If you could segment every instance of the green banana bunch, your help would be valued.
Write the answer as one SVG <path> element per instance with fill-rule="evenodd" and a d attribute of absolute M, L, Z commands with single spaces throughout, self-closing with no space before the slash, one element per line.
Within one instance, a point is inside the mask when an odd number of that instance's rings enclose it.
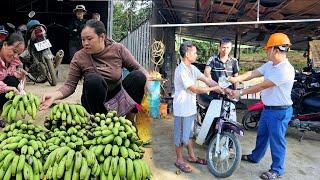
<path fill-rule="evenodd" d="M 46 179 L 71 179 L 74 175 L 74 178 L 79 179 L 87 179 L 87 177 L 98 177 L 101 172 L 101 168 L 94 154 L 88 150 L 84 149 L 79 151 L 76 151 L 66 146 L 64 147 L 60 147 L 51 152 L 48 156 L 43 167 L 44 174 Z"/>
<path fill-rule="evenodd" d="M 72 104 L 60 102 L 61 103 L 57 104 L 51 109 L 50 114 L 46 122 L 46 128 L 51 129 L 53 125 L 58 125 L 55 127 L 57 127 L 61 125 L 67 126 L 65 125 L 74 125 L 72 126 L 87 124 L 89 120 L 88 115 L 89 117 L 89 115 L 85 108 L 82 106 L 78 104 Z"/>
<path fill-rule="evenodd" d="M 17 155 L 14 151 L 8 150 L 2 150 L 4 151 L 0 151 L 0 179 L 9 180 L 13 178 L 14 177 L 16 177 L 16 179 L 31 179 L 38 180 L 42 179 L 43 175 L 42 163 L 40 159 L 33 156 Z"/>
<path fill-rule="evenodd" d="M 11 92 L 6 93 L 5 98 L 9 99 L 3 106 L 2 110 L 1 117 L 5 118 L 8 123 L 11 123 L 17 121 L 18 117 L 18 113 L 20 114 L 20 118 L 25 119 L 27 114 L 28 115 L 34 120 L 36 118 L 38 109 L 40 105 L 40 101 L 39 98 L 31 93 L 27 93 L 23 95 L 14 95 L 13 91 L 9 91 Z"/>

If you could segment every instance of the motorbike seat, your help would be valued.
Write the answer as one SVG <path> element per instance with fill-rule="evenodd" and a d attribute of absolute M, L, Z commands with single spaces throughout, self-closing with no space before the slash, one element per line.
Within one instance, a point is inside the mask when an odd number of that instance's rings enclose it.
<path fill-rule="evenodd" d="M 320 109 L 320 95 L 318 92 L 317 94 L 308 96 L 304 99 L 302 103 L 303 107 L 308 108 L 316 109 Z"/>
<path fill-rule="evenodd" d="M 197 94 L 197 102 L 201 105 L 207 108 L 208 106 L 209 108 L 210 103 L 213 98 L 213 97 L 205 93 L 203 94 Z"/>

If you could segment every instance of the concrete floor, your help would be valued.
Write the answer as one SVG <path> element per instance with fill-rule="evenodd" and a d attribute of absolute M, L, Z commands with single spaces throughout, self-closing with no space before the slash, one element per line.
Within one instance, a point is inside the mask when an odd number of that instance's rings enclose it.
<path fill-rule="evenodd" d="M 155 179 L 197 179 L 201 180 L 208 179 L 215 179 L 215 177 L 211 174 L 206 166 L 196 165 L 192 165 L 193 173 L 189 174 L 183 173 L 179 175 L 176 174 L 177 168 L 174 166 L 175 156 L 172 131 L 172 119 L 162 120 L 153 120 L 152 127 L 153 144 L 152 149 L 148 150 L 151 158 L 150 163 L 152 166 Z M 289 129 L 287 135 L 287 156 L 285 166 L 285 175 L 281 178 L 284 179 L 293 180 L 320 179 L 320 170 L 319 172 L 320 164 L 320 157 L 319 153 L 320 147 L 320 135 L 313 133 L 307 133 L 303 141 L 299 143 L 298 138 L 299 136 L 296 129 Z M 259 164 L 250 164 L 245 162 L 241 163 L 238 169 L 231 177 L 227 178 L 231 180 L 242 179 L 248 180 L 251 179 L 259 179 L 260 174 L 270 168 L 271 162 L 270 150 L 268 150 L 265 157 L 263 159 Z M 245 131 L 245 135 L 240 139 L 243 155 L 251 152 L 255 145 L 256 132 L 252 131 Z M 206 146 L 196 146 L 196 154 L 201 157 L 205 157 L 206 151 Z M 184 155 L 187 156 L 187 150 L 185 150 Z"/>
<path fill-rule="evenodd" d="M 152 140 L 152 148 L 146 149 L 146 153 L 144 159 L 148 162 L 152 169 L 154 180 L 166 180 L 198 179 L 204 180 L 215 179 L 206 166 L 192 165 L 193 173 L 187 174 L 186 173 L 176 174 L 177 169 L 174 165 L 175 159 L 175 154 L 173 142 L 172 129 L 173 124 L 171 119 L 156 119 L 151 122 Z M 285 164 L 285 174 L 282 179 L 295 180 L 307 180 L 320 179 L 320 135 L 313 133 L 307 133 L 302 143 L 298 141 L 299 136 L 297 130 L 292 128 L 288 130 L 287 137 L 287 156 Z M 259 179 L 259 175 L 270 168 L 271 162 L 270 150 L 259 164 L 255 164 L 241 163 L 238 169 L 232 176 L 226 179 L 243 179 L 247 180 L 252 179 Z M 252 131 L 245 131 L 245 135 L 240 138 L 243 154 L 250 153 L 253 148 L 254 148 L 256 132 Z M 26 87 L 26 90 L 34 93 L 40 97 L 46 92 L 52 92 L 62 85 L 62 81 L 55 87 L 51 87 L 48 83 L 35 85 L 28 83 Z M 71 96 L 64 100 L 66 102 L 74 102 L 79 103 L 80 101 L 82 86 L 78 85 L 76 92 Z M 201 157 L 205 156 L 206 146 L 196 146 L 196 154 Z M 42 123 L 49 111 L 39 112 L 37 123 Z M 241 115 L 239 115 L 237 119 L 241 119 Z M 186 150 L 184 155 L 187 155 Z"/>

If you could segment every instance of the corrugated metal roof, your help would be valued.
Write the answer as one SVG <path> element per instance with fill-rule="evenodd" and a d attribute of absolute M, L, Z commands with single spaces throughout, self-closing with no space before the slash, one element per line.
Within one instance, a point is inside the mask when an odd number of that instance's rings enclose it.
<path fill-rule="evenodd" d="M 159 6 L 157 7 L 163 18 L 163 23 L 177 24 L 188 23 L 201 23 L 232 22 L 257 21 L 258 1 L 256 0 L 158 0 Z M 236 33 L 240 35 L 242 44 L 243 43 L 254 45 L 261 45 L 265 43 L 270 33 L 279 32 L 284 32 L 288 34 L 293 42 L 293 48 L 298 49 L 304 49 L 308 46 L 306 42 L 309 37 L 320 37 L 320 22 L 310 22 L 308 23 L 296 23 L 274 24 L 245 25 L 223 26 L 189 27 L 184 27 L 178 28 L 177 33 L 184 35 L 193 36 L 210 39 L 219 39 L 224 36 L 234 38 Z M 259 11 L 259 21 L 270 20 L 284 20 L 307 19 L 315 19 L 320 18 L 320 0 L 260 0 Z"/>

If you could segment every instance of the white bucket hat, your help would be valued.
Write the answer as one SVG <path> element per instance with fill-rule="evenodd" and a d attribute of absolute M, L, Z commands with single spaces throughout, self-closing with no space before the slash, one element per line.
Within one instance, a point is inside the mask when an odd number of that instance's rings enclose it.
<path fill-rule="evenodd" d="M 73 12 L 75 12 L 79 10 L 81 10 L 85 12 L 86 14 L 87 10 L 86 10 L 84 5 L 76 5 L 75 9 L 73 9 Z"/>

